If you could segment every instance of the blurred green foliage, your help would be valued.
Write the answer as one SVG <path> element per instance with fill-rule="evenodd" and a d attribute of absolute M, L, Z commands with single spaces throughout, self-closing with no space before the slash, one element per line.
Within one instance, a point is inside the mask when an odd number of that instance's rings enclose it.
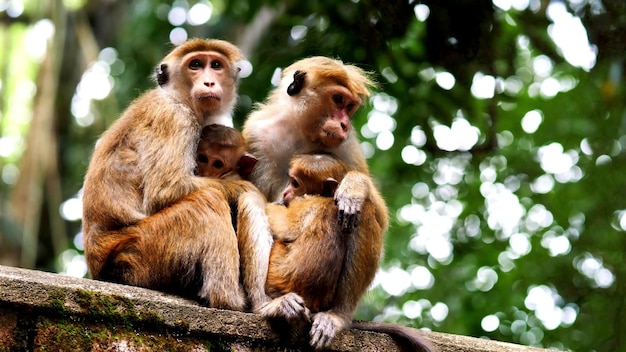
<path fill-rule="evenodd" d="M 626 291 L 623 253 L 626 249 L 626 92 L 624 88 L 626 43 L 626 4 L 620 0 L 544 1 L 370 1 L 273 1 L 89 0 L 70 9 L 58 4 L 39 7 L 26 0 L 26 11 L 11 16 L 8 2 L 0 2 L 0 47 L 9 48 L 0 54 L 3 71 L 0 82 L 0 145 L 8 145 L 16 123 L 11 104 L 16 98 L 11 82 L 30 78 L 9 63 L 22 53 L 23 29 L 51 17 L 58 31 L 64 30 L 62 47 L 61 80 L 56 97 L 54 130 L 58 137 L 59 174 L 64 201 L 77 196 L 92 147 L 98 136 L 137 95 L 153 86 L 152 69 L 169 50 L 172 30 L 182 30 L 189 36 L 223 38 L 243 47 L 253 67 L 253 73 L 240 82 L 240 98 L 233 122 L 240 127 L 255 102 L 262 101 L 270 89 L 274 71 L 308 55 L 326 55 L 357 64 L 373 74 L 380 87 L 372 98 L 353 119 L 368 152 L 371 170 L 388 202 L 392 223 L 386 238 L 386 252 L 380 275 L 359 309 L 357 318 L 383 320 L 446 332 L 574 351 L 625 351 Z M 109 66 L 114 89 L 107 98 L 90 102 L 91 123 L 80 125 L 71 113 L 78 82 L 103 48 L 115 48 L 116 58 Z M 550 34 L 556 32 L 557 13 L 562 21 L 583 24 L 595 54 L 590 65 L 572 64 Z M 0 244 L 6 248 L 20 247 L 20 226 L 7 214 L 13 185 L 7 167 L 16 168 L 23 147 L 0 155 L 3 170 Z M 63 272 L 80 253 L 80 240 L 59 258 L 50 251 L 50 218 L 59 214 L 42 212 L 38 230 L 40 247 L 35 267 Z M 211 18 L 203 25 L 172 24 L 168 17 L 174 8 L 190 9 L 198 3 L 212 8 Z M 80 221 L 69 219 L 65 236 L 71 241 L 79 231 Z M 30 125 L 19 127 L 17 135 L 24 139 Z M 59 206 L 45 196 L 40 207 Z M 487 82 L 486 98 L 477 90 L 481 82 Z M 572 43 L 581 39 L 570 26 Z M 90 53 L 85 43 L 92 43 L 97 50 Z M 12 258 L 6 249 L 0 255 Z"/>

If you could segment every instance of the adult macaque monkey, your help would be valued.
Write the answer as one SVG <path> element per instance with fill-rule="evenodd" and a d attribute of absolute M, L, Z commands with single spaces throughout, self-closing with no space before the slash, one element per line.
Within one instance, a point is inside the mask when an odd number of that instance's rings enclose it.
<path fill-rule="evenodd" d="M 256 309 L 269 300 L 264 291 L 267 264 L 272 241 L 264 211 L 265 203 L 263 196 L 247 181 L 219 180 L 195 176 L 196 149 L 202 127 L 214 123 L 221 123 L 223 116 L 231 112 L 237 98 L 237 61 L 243 58 L 240 51 L 227 41 L 192 39 L 172 50 L 157 67 L 156 78 L 159 87 L 148 91 L 135 100 L 121 116 L 102 136 L 95 147 L 85 179 L 83 198 L 83 227 L 86 262 L 93 278 L 168 291 L 196 298 L 211 307 L 237 310 Z M 250 219 L 236 236 L 232 225 L 230 204 L 238 204 L 238 215 Z"/>
<path fill-rule="evenodd" d="M 196 155 L 197 167 L 195 172 L 198 176 L 216 178 L 235 180 L 247 180 L 258 160 L 252 155 L 245 152 L 245 142 L 241 133 L 234 128 L 216 124 L 212 124 L 203 128 L 198 146 Z"/>
<path fill-rule="evenodd" d="M 374 85 L 366 73 L 356 66 L 344 64 L 340 61 L 322 57 L 313 57 L 298 61 L 285 69 L 280 84 L 270 95 L 265 103 L 259 105 L 244 124 L 243 134 L 249 149 L 247 150 L 260 160 L 251 174 L 251 180 L 270 201 L 277 201 L 289 180 L 287 172 L 291 155 L 318 152 L 328 152 L 337 156 L 350 170 L 337 189 L 335 196 L 339 209 L 339 220 L 344 231 L 350 232 L 358 221 L 358 215 L 365 197 L 366 188 L 360 181 L 359 173 L 369 176 L 368 166 L 360 148 L 351 120 L 353 114 L 369 94 L 369 88 Z M 383 200 L 376 195 L 376 205 L 385 208 Z"/>
<path fill-rule="evenodd" d="M 333 308 L 313 315 L 310 334 L 312 345 L 317 348 L 325 347 L 338 331 L 346 328 L 359 301 L 372 279 L 379 261 L 383 236 L 388 224 L 387 208 L 377 189 L 372 184 L 367 165 L 350 118 L 368 95 L 373 83 L 366 73 L 358 67 L 344 64 L 340 61 L 322 57 L 313 57 L 298 61 L 284 70 L 280 84 L 248 118 L 242 131 L 249 150 L 259 161 L 252 172 L 251 180 L 270 201 L 279 201 L 289 181 L 289 162 L 294 154 L 331 153 L 343 164 L 347 171 L 334 193 L 334 205 L 319 206 L 316 215 L 299 220 L 308 220 L 317 230 L 305 230 L 296 223 L 290 223 L 297 215 L 288 215 L 283 222 L 283 232 L 269 206 L 268 215 L 277 233 L 288 234 L 289 230 L 308 234 L 307 239 L 316 233 L 320 236 L 330 236 L 329 242 L 337 244 L 340 232 L 344 242 L 338 244 L 342 250 L 332 252 L 343 266 L 333 299 Z M 261 309 L 261 314 L 269 318 L 285 317 L 295 325 L 308 317 L 308 309 L 304 299 L 290 288 L 287 282 L 284 286 L 273 279 L 273 273 L 290 276 L 292 272 L 300 273 L 305 281 L 309 275 L 319 275 L 320 267 L 303 269 L 298 265 L 313 265 L 312 261 L 326 256 L 328 252 L 306 252 L 306 244 L 301 244 L 300 257 L 290 264 L 288 259 L 268 276 L 268 284 L 280 287 L 276 292 L 271 289 L 273 295 L 290 292 L 276 298 Z M 365 329 L 392 333 L 399 337 L 410 328 L 399 329 L 395 326 L 379 325 L 376 329 L 369 327 Z M 408 339 L 416 342 L 416 346 L 427 346 L 418 339 Z M 323 241 L 317 244 L 317 248 L 326 248 Z M 423 347 L 423 351 L 433 351 L 432 347 Z M 318 296 L 332 294 L 318 291 Z M 280 253 L 279 243 L 274 250 Z M 366 216 L 358 216 L 365 211 Z M 363 327 L 353 323 L 353 327 Z M 294 207 L 293 202 L 287 209 Z"/>
<path fill-rule="evenodd" d="M 272 318 L 276 312 L 285 315 L 285 310 L 294 314 L 290 317 L 297 327 L 301 322 L 295 320 L 308 321 L 312 312 L 312 325 L 309 333 L 311 345 L 317 349 L 325 348 L 339 331 L 351 327 L 366 330 L 388 333 L 404 347 L 411 351 L 436 351 L 432 344 L 425 339 L 418 330 L 388 324 L 352 322 L 352 317 L 363 295 L 374 278 L 383 249 L 383 233 L 387 225 L 386 209 L 377 203 L 377 192 L 369 177 L 362 173 L 356 174 L 366 191 L 358 225 L 353 233 L 344 233 L 336 219 L 337 209 L 333 199 L 333 191 L 348 172 L 346 165 L 330 154 L 297 155 L 292 158 L 289 171 L 290 182 L 284 191 L 281 202 L 268 204 L 267 211 L 274 240 L 270 258 L 266 288 L 267 294 L 277 298 L 262 309 L 260 313 Z"/>

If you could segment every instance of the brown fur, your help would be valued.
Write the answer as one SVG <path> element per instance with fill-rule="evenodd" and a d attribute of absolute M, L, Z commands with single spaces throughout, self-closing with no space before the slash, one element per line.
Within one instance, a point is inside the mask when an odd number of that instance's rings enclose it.
<path fill-rule="evenodd" d="M 344 95 L 346 99 L 356 104 L 354 108 L 346 113 L 351 116 L 362 102 L 369 94 L 369 88 L 374 84 L 365 72 L 355 66 L 344 64 L 340 61 L 322 57 L 314 57 L 298 61 L 285 69 L 281 83 L 269 96 L 266 102 L 258 105 L 255 111 L 248 118 L 244 125 L 243 134 L 248 146 L 248 151 L 260 159 L 251 177 L 252 181 L 271 202 L 279 199 L 282 191 L 288 182 L 287 170 L 292 155 L 319 152 L 327 152 L 332 153 L 345 163 L 350 170 L 354 170 L 368 174 L 368 168 L 353 127 L 349 124 L 345 132 L 337 131 L 336 121 L 330 118 L 335 110 L 343 108 L 332 102 L 332 95 L 336 93 Z M 295 96 L 290 96 L 286 93 L 287 87 L 292 81 L 292 74 L 298 70 L 307 72 L 304 90 Z M 331 124 L 337 134 L 343 134 L 344 140 L 340 142 L 330 138 L 320 138 L 320 133 L 325 124 Z"/>
<path fill-rule="evenodd" d="M 264 215 L 264 199 L 250 182 L 217 180 L 194 176 L 196 148 L 202 127 L 214 123 L 219 123 L 222 116 L 231 112 L 236 100 L 236 61 L 242 57 L 237 48 L 225 41 L 193 39 L 173 50 L 158 67 L 159 87 L 148 91 L 135 100 L 121 116 L 102 136 L 95 147 L 85 179 L 83 198 L 83 223 L 85 254 L 89 270 L 93 278 L 170 291 L 197 298 L 212 307 L 244 310 L 247 304 L 241 281 L 254 309 L 267 300 L 263 287 L 271 241 Z M 232 226 L 230 204 L 239 205 L 239 217 L 246 216 L 256 221 L 237 237 Z M 192 59 L 202 63 L 201 70 L 192 65 Z M 222 69 L 214 69 L 211 65 L 217 59 Z"/>
<path fill-rule="evenodd" d="M 240 132 L 233 128 L 221 125 L 213 124 L 203 128 L 198 146 L 196 155 L 197 163 L 196 175 L 204 177 L 236 180 L 239 179 L 247 179 L 252 169 L 256 163 L 256 158 L 246 159 L 252 155 L 246 155 L 245 150 L 245 143 L 243 137 Z M 248 162 L 253 162 L 249 166 Z"/>
<path fill-rule="evenodd" d="M 322 57 L 314 57 L 298 61 L 284 70 L 281 83 L 271 92 L 265 104 L 259 104 L 244 124 L 243 133 L 249 151 L 260 159 L 250 179 L 270 201 L 279 201 L 289 183 L 289 162 L 295 154 L 331 153 L 347 169 L 335 192 L 334 198 L 311 196 L 294 199 L 287 208 L 276 204 L 268 204 L 267 211 L 275 242 L 272 251 L 266 289 L 274 299 L 259 311 L 267 318 L 286 318 L 293 326 L 309 318 L 309 310 L 314 312 L 310 335 L 310 344 L 316 348 L 325 348 L 338 332 L 350 326 L 353 314 L 362 296 L 374 277 L 382 251 L 382 239 L 388 224 L 387 206 L 369 176 L 369 170 L 350 119 L 369 92 L 373 82 L 363 70 L 340 61 Z M 433 351 L 415 330 L 397 326 L 395 336 L 427 351 Z M 301 168 L 308 169 L 311 165 L 303 164 Z M 331 177 L 322 173 L 323 178 Z"/>
<path fill-rule="evenodd" d="M 268 203 L 267 211 L 273 236 L 275 241 L 271 253 L 266 290 L 271 296 L 276 297 L 292 292 L 299 294 L 312 312 L 342 309 L 336 297 L 346 283 L 341 281 L 344 274 L 351 271 L 352 260 L 346 258 L 349 247 L 362 257 L 359 268 L 363 275 L 360 279 L 352 304 L 356 304 L 373 278 L 379 263 L 382 249 L 382 236 L 386 223 L 385 209 L 376 208 L 367 194 L 358 229 L 367 229 L 368 240 L 360 240 L 362 230 L 351 234 L 344 234 L 336 220 L 337 208 L 332 197 L 324 196 L 315 190 L 321 190 L 323 182 L 330 176 L 340 182 L 346 174 L 344 164 L 330 155 L 298 155 L 293 158 L 289 174 L 301 181 L 300 187 L 287 207 Z"/>

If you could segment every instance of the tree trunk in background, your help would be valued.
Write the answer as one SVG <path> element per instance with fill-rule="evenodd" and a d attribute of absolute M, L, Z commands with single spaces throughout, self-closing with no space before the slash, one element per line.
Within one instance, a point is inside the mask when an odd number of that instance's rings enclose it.
<path fill-rule="evenodd" d="M 62 3 L 56 2 L 50 6 L 52 20 L 55 27 L 55 33 L 52 40 L 48 45 L 47 54 L 40 68 L 37 81 L 37 92 L 34 103 L 32 120 L 27 138 L 25 151 L 20 163 L 20 176 L 11 197 L 9 208 L 14 219 L 22 230 L 22 245 L 19 265 L 26 268 L 35 268 L 40 240 L 41 219 L 44 214 L 49 221 L 54 256 L 58 255 L 67 245 L 65 225 L 58 215 L 59 206 L 62 201 L 58 157 L 58 142 L 54 127 L 57 93 L 59 85 L 60 67 L 63 60 L 67 13 Z"/>

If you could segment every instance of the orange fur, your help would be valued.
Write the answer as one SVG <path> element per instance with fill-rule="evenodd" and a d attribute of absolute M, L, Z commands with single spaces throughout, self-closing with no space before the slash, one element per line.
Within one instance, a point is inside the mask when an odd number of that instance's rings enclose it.
<path fill-rule="evenodd" d="M 358 107 L 369 94 L 369 89 L 374 85 L 368 74 L 357 67 L 324 57 L 314 57 L 298 61 L 284 70 L 280 84 L 270 94 L 265 103 L 258 105 L 245 122 L 243 132 L 249 151 L 259 159 L 250 179 L 270 201 L 279 201 L 281 196 L 299 193 L 293 182 L 294 170 L 289 170 L 289 164 L 295 154 L 325 153 L 332 154 L 345 169 L 332 198 L 316 196 L 294 197 L 287 207 L 276 204 L 268 204 L 267 211 L 275 241 L 270 258 L 266 290 L 274 298 L 259 310 L 267 318 L 286 318 L 293 326 L 309 319 L 309 312 L 313 312 L 309 344 L 318 349 L 326 347 L 338 332 L 352 325 L 352 316 L 361 298 L 374 277 L 382 251 L 382 240 L 388 224 L 387 206 L 369 176 L 369 170 L 350 119 Z M 424 351 L 434 351 L 415 330 L 394 326 L 386 331 Z M 300 185 L 304 184 L 306 189 L 320 189 L 311 183 L 305 170 L 313 168 L 313 164 L 304 162 L 299 169 Z M 330 174 L 322 172 L 318 177 L 331 178 Z M 378 329 L 369 325 L 370 330 Z"/>
<path fill-rule="evenodd" d="M 242 57 L 237 48 L 228 42 L 212 40 L 193 39 L 171 51 L 157 68 L 159 87 L 148 91 L 135 100 L 121 116 L 102 136 L 96 145 L 84 182 L 83 203 L 83 227 L 86 262 L 93 278 L 170 291 L 200 300 L 212 307 L 245 310 L 248 298 L 253 308 L 267 301 L 263 287 L 271 241 L 264 215 L 263 197 L 250 182 L 217 180 L 194 176 L 196 146 L 203 126 L 220 122 L 221 116 L 230 113 L 236 100 L 236 61 Z M 237 236 L 232 226 L 230 204 L 239 204 L 239 217 L 250 217 L 257 222 Z"/>

